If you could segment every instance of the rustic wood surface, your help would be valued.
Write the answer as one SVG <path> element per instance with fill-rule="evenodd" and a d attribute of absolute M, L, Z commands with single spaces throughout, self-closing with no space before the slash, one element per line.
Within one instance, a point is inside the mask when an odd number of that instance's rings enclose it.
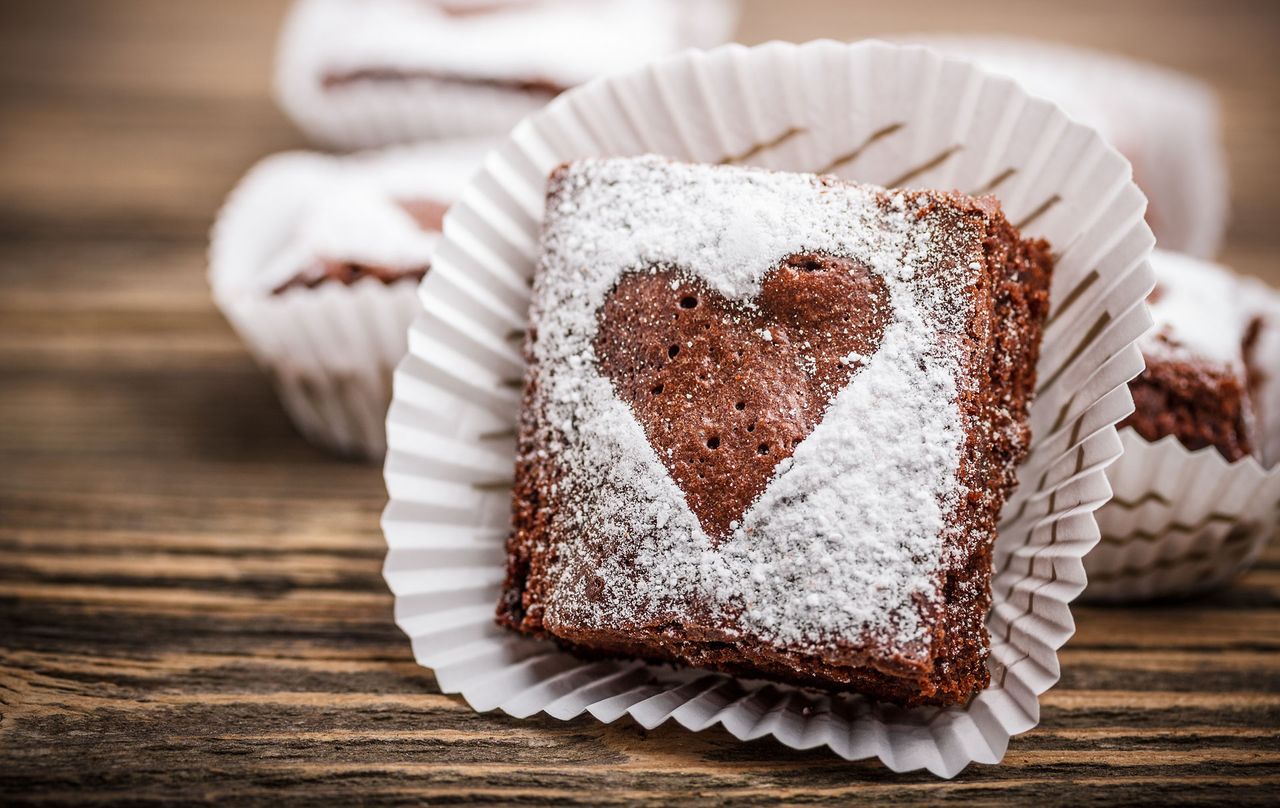
<path fill-rule="evenodd" d="M 763 741 L 741 744 L 720 730 L 703 733 L 475 714 L 457 698 L 441 695 L 391 620 L 391 599 L 379 574 L 384 547 L 376 521 L 385 497 L 379 470 L 332 460 L 294 434 L 261 375 L 210 302 L 203 277 L 206 231 L 224 193 L 255 158 L 304 143 L 270 103 L 267 76 L 282 0 L 3 0 L 0 4 L 0 802 L 323 801 L 401 802 L 666 803 L 697 797 L 724 803 L 966 802 L 1099 803 L 1186 799 L 1275 804 L 1280 782 L 1280 548 L 1272 548 L 1237 586 L 1211 598 L 1142 608 L 1077 610 L 1079 631 L 1062 654 L 1063 682 L 1044 697 L 1041 726 L 1014 740 L 1002 766 L 974 766 L 950 783 Z M 1223 96 L 1236 212 L 1225 260 L 1280 283 L 1278 212 L 1280 15 L 1270 2 L 841 3 L 748 3 L 743 41 L 937 29 L 1029 32 L 1114 49 L 1184 68 L 1211 80 Z"/>

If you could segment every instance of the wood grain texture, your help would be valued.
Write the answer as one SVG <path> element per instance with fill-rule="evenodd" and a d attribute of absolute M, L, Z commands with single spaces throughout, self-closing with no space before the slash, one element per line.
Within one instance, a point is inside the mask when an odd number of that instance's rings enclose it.
<path fill-rule="evenodd" d="M 697 798 L 714 803 L 1091 803 L 1202 801 L 1273 804 L 1280 791 L 1280 548 L 1272 548 L 1235 588 L 1207 599 L 1135 609 L 1078 609 L 1078 633 L 1062 654 L 1063 681 L 1044 698 L 1041 726 L 1014 740 L 1002 766 L 972 767 L 951 783 L 767 742 L 739 743 L 720 730 L 702 733 L 475 714 L 413 662 L 380 574 L 384 545 L 376 522 L 385 497 L 378 469 L 334 461 L 296 437 L 263 379 L 209 301 L 203 277 L 206 232 L 221 198 L 254 159 L 302 143 L 268 98 L 270 55 L 282 0 L 53 0 L 0 3 L 0 803 L 123 803 L 227 800 L 281 804 L 384 803 L 672 804 Z M 1225 260 L 1280 284 L 1277 171 L 1280 14 L 1269 2 L 1078 2 L 861 3 L 749 2 L 742 39 L 837 37 L 931 29 L 1038 32 L 1181 66 L 1211 80 L 1224 98 L 1236 210 Z"/>

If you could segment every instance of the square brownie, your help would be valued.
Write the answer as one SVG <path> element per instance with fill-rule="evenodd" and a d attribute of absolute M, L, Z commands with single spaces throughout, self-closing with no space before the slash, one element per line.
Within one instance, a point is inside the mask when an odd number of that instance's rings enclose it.
<path fill-rule="evenodd" d="M 723 166 L 681 164 L 651 157 L 575 161 L 551 174 L 525 350 L 528 364 L 519 431 L 507 578 L 497 618 L 504 627 L 555 640 L 580 655 L 637 657 L 870 695 L 904 705 L 963 702 L 988 682 L 986 619 L 996 521 L 1028 445 L 1027 408 L 1033 389 L 1052 264 L 1047 243 L 1021 239 L 993 199 L 927 191 L 892 191 L 826 177 Z"/>
<path fill-rule="evenodd" d="M 216 224 L 211 259 L 211 280 L 218 298 L 226 300 L 283 296 L 326 287 L 419 282 L 427 272 L 440 239 L 445 213 L 493 145 L 485 139 L 430 143 L 336 156 L 312 152 L 286 152 L 266 158 L 251 169 L 234 190 Z"/>

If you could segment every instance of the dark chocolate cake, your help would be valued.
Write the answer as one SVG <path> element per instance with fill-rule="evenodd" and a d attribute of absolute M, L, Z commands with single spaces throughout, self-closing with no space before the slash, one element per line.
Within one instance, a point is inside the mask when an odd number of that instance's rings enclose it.
<path fill-rule="evenodd" d="M 1171 358 L 1157 351 L 1146 353 L 1146 369 L 1129 384 L 1136 410 L 1121 423 L 1121 427 L 1131 426 L 1145 439 L 1153 442 L 1171 434 L 1191 451 L 1213 446 L 1229 461 L 1235 461 L 1252 453 L 1251 427 L 1247 417 L 1249 402 L 1246 378 L 1237 369 L 1190 358 Z"/>
<path fill-rule="evenodd" d="M 904 704 L 950 704 L 964 701 L 988 682 L 985 621 L 997 518 L 1028 444 L 1027 411 L 1047 308 L 1051 261 L 1046 243 L 1021 239 L 992 199 L 949 193 L 892 191 L 809 175 L 674 163 L 649 157 L 576 162 L 551 177 L 526 350 L 528 367 L 519 436 L 507 578 L 498 622 L 589 656 L 626 655 L 863 694 Z"/>
<path fill-rule="evenodd" d="M 1136 409 L 1120 426 L 1131 426 L 1144 438 L 1152 442 L 1171 435 L 1191 451 L 1213 446 L 1229 462 L 1259 453 L 1266 440 L 1261 426 L 1268 407 L 1264 402 L 1268 370 L 1256 347 L 1273 324 L 1262 312 L 1274 294 L 1265 288 L 1243 286 L 1241 280 L 1222 267 L 1171 253 L 1158 251 L 1152 256 L 1159 283 L 1148 300 L 1157 327 L 1141 343 L 1147 367 L 1130 385 Z"/>

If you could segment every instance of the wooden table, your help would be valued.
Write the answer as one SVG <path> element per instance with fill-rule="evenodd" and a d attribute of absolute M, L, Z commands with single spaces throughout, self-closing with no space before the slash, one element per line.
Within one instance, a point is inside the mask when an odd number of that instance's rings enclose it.
<path fill-rule="evenodd" d="M 764 742 L 742 744 L 720 731 L 701 732 L 475 714 L 457 698 L 441 695 L 394 625 L 380 567 L 384 548 L 377 521 L 384 495 L 379 469 L 333 461 L 294 434 L 267 384 L 210 302 L 203 277 L 206 230 L 223 195 L 256 157 L 303 143 L 268 100 L 270 56 L 281 0 L 62 0 L 3 4 L 0 27 L 0 803 L 220 799 L 307 803 L 325 800 L 568 803 L 670 802 L 694 796 L 727 803 L 885 801 L 1083 803 L 1186 798 L 1268 803 L 1280 788 L 1280 547 L 1228 592 L 1193 602 L 1127 609 L 1079 608 L 1079 632 L 1062 653 L 1063 681 L 1044 697 L 1041 726 L 1014 741 L 1001 767 L 973 767 L 950 783 Z M 1226 108 L 1236 210 L 1226 260 L 1280 283 L 1278 209 L 1277 12 L 1271 4 L 1166 2 L 855 4 L 812 2 L 749 3 L 744 41 L 940 28 L 1048 33 L 1182 66 L 1214 81 Z"/>

